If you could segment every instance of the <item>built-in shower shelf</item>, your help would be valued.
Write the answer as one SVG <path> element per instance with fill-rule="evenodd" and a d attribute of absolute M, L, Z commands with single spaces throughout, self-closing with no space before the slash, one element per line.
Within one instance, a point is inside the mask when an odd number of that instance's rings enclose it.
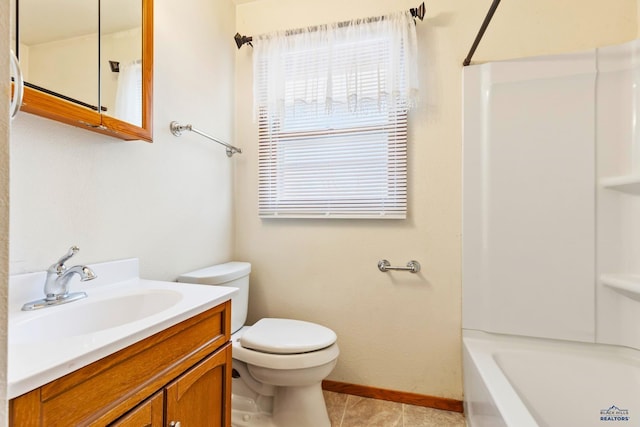
<path fill-rule="evenodd" d="M 609 275 L 602 275 L 600 279 L 602 284 L 628 297 L 640 302 L 640 275 L 624 275 L 622 274 L 618 275 L 613 274 Z"/>
<path fill-rule="evenodd" d="M 604 178 L 600 182 L 603 187 L 632 194 L 640 195 L 640 175 L 625 175 L 623 176 L 619 176 Z"/>

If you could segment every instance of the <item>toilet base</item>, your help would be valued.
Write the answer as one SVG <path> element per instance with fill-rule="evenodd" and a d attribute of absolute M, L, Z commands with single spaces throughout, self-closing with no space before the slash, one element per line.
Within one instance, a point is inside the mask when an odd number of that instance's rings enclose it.
<path fill-rule="evenodd" d="M 298 387 L 276 387 L 274 397 L 258 396 L 238 384 L 242 379 L 234 379 L 234 392 L 232 396 L 232 412 L 231 427 L 331 427 L 320 383 L 308 386 Z M 263 409 L 270 406 L 274 407 L 272 412 L 268 412 Z M 250 393 L 242 393 L 246 390 Z"/>
<path fill-rule="evenodd" d="M 274 398 L 274 409 L 273 414 L 274 424 L 279 427 L 331 427 L 322 391 L 321 384 L 320 383 L 308 386 L 288 387 L 281 387 L 277 388 Z"/>

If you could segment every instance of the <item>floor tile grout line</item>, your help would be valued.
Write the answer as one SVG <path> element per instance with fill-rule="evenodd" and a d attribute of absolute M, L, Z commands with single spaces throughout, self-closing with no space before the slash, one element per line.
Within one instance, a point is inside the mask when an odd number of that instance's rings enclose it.
<path fill-rule="evenodd" d="M 349 395 L 347 395 L 345 400 L 344 402 L 342 414 L 340 420 L 340 422 L 339 427 L 342 427 L 343 421 L 344 423 L 344 418 L 347 410 L 347 406 L 349 398 Z"/>

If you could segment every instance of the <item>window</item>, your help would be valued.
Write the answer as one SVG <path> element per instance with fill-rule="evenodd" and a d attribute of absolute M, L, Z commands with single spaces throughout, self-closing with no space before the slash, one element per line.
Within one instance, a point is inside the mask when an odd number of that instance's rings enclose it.
<path fill-rule="evenodd" d="M 266 218 L 405 218 L 407 189 L 406 168 L 407 111 L 414 103 L 416 91 L 415 76 L 415 30 L 413 21 L 408 12 L 374 20 L 361 21 L 314 28 L 308 31 L 261 36 L 257 41 L 254 56 L 254 86 L 255 110 L 259 124 L 259 215 Z"/>

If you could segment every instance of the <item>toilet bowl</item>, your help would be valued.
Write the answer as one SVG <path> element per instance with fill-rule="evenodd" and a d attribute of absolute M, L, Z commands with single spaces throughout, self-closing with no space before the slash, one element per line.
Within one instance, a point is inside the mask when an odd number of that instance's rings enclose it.
<path fill-rule="evenodd" d="M 336 365 L 339 353 L 336 334 L 330 329 L 314 323 L 300 320 L 276 318 L 263 318 L 251 326 L 244 326 L 247 316 L 250 264 L 245 262 L 231 262 L 184 274 L 177 278 L 179 282 L 237 287 L 240 291 L 232 297 L 232 356 L 233 360 L 232 399 L 232 427 L 331 427 L 321 387 L 322 380 L 328 376 Z"/>

